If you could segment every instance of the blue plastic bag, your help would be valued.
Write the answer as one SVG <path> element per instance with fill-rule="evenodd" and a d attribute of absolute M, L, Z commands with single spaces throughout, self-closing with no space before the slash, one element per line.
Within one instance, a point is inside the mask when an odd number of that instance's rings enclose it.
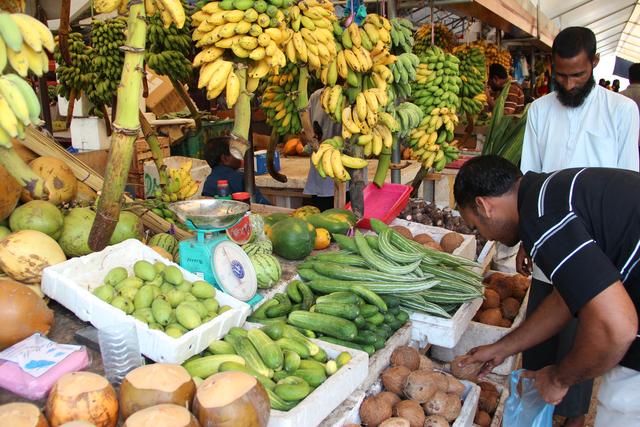
<path fill-rule="evenodd" d="M 510 395 L 506 401 L 503 419 L 503 427 L 552 427 L 554 406 L 545 402 L 540 395 L 534 386 L 534 380 L 529 378 L 520 378 L 524 370 L 520 369 L 511 373 L 510 378 Z M 518 395 L 518 383 L 520 380 L 522 384 L 522 394 Z"/>

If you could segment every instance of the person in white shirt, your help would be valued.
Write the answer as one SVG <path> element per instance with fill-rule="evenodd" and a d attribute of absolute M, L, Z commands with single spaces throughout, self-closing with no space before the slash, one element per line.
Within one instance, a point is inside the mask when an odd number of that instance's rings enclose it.
<path fill-rule="evenodd" d="M 582 27 L 570 27 L 561 31 L 554 40 L 552 48 L 552 57 L 555 69 L 555 91 L 540 98 L 531 104 L 528 114 L 521 161 L 521 172 L 551 172 L 563 169 L 579 167 L 603 167 L 629 169 L 635 171 L 639 170 L 638 141 L 639 123 L 637 106 L 628 98 L 595 84 L 593 72 L 600 58 L 596 53 L 596 37 L 590 29 Z M 575 320 L 558 335 L 534 348 L 523 353 L 523 365 L 524 369 L 537 370 L 561 360 L 571 348 L 575 338 L 577 324 Z M 590 404 L 593 380 L 572 386 L 562 402 L 556 406 L 555 414 L 566 417 L 565 426 L 582 426 Z M 552 289 L 550 282 L 539 269 L 527 260 L 521 247 L 515 264 L 518 272 L 528 275 L 533 269 L 533 278 L 527 314 L 533 313 Z"/>

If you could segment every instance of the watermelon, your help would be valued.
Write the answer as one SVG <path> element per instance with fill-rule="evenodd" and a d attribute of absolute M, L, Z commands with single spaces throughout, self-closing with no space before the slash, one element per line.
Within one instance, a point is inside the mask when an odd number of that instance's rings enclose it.
<path fill-rule="evenodd" d="M 282 220 L 286 219 L 290 217 L 288 214 L 284 213 L 272 213 L 264 218 L 264 224 L 271 226 L 275 225 L 278 222 Z"/>
<path fill-rule="evenodd" d="M 307 217 L 311 215 L 320 213 L 321 211 L 317 207 L 313 206 L 302 206 L 294 211 L 291 215 L 292 216 L 301 219 L 306 220 Z"/>
<path fill-rule="evenodd" d="M 150 246 L 157 246 L 163 249 L 173 256 L 175 256 L 179 248 L 179 244 L 177 240 L 173 235 L 166 233 L 158 233 L 150 238 L 147 244 Z"/>
<path fill-rule="evenodd" d="M 280 263 L 273 255 L 257 253 L 249 256 L 256 272 L 258 287 L 262 289 L 267 289 L 272 287 L 279 281 L 282 272 Z"/>
<path fill-rule="evenodd" d="M 257 254 L 266 254 L 270 255 L 273 250 L 273 246 L 271 241 L 267 239 L 268 240 L 262 240 L 255 242 L 246 244 L 242 246 L 243 249 L 249 256 Z"/>
<path fill-rule="evenodd" d="M 278 255 L 290 260 L 297 260 L 305 258 L 312 252 L 315 241 L 315 229 L 311 230 L 306 221 L 291 217 L 278 222 L 271 227 L 270 237 L 273 244 L 274 252 Z"/>

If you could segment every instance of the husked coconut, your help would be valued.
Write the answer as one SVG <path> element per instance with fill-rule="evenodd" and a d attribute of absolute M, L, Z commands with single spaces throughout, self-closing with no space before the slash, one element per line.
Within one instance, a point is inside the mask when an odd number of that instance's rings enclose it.
<path fill-rule="evenodd" d="M 446 375 L 448 383 L 448 386 L 446 392 L 452 394 L 459 395 L 457 396 L 462 396 L 462 395 L 466 389 L 465 385 L 460 381 L 452 375 Z"/>
<path fill-rule="evenodd" d="M 424 355 L 420 355 L 420 362 L 419 369 L 422 370 L 432 370 L 434 367 L 434 363 L 428 357 Z"/>
<path fill-rule="evenodd" d="M 480 373 L 484 364 L 483 362 L 475 362 L 469 363 L 470 356 L 464 355 L 456 356 L 451 363 L 451 371 L 454 376 L 459 379 L 462 379 L 474 382 L 477 381 L 479 373 Z M 464 362 L 464 366 L 460 365 Z"/>
<path fill-rule="evenodd" d="M 362 424 L 368 427 L 375 427 L 380 425 L 384 421 L 392 417 L 392 407 L 385 399 L 381 399 L 376 396 L 372 396 L 365 399 L 360 407 L 359 412 Z"/>
<path fill-rule="evenodd" d="M 425 247 L 429 249 L 433 249 L 438 251 L 443 252 L 443 247 L 442 249 L 441 245 L 434 241 L 435 242 L 428 242 L 422 245 Z"/>
<path fill-rule="evenodd" d="M 392 354 L 390 360 L 392 366 L 404 366 L 413 371 L 418 369 L 420 365 L 420 355 L 418 351 L 413 347 L 409 346 L 401 346 L 396 348 Z"/>
<path fill-rule="evenodd" d="M 445 373 L 440 371 L 432 371 L 431 373 L 433 380 L 436 384 L 439 390 L 446 392 L 447 392 L 449 385 L 448 376 L 449 375 Z"/>
<path fill-rule="evenodd" d="M 158 363 L 138 367 L 131 371 L 125 376 L 120 389 L 120 410 L 125 419 L 143 409 L 161 404 L 170 403 L 189 408 L 194 395 L 196 387 L 191 377 L 185 368 L 179 365 Z"/>
<path fill-rule="evenodd" d="M 97 427 L 115 427 L 118 419 L 118 402 L 115 390 L 104 377 L 93 373 L 83 371 L 68 373 L 59 378 L 49 393 L 45 409 L 45 413 L 50 422 L 52 427 L 56 427 L 67 422 L 77 420 L 85 420 L 93 423 Z"/>
<path fill-rule="evenodd" d="M 426 402 L 423 405 L 424 410 L 427 415 L 441 415 L 448 421 L 454 421 L 460 413 L 461 407 L 461 400 L 457 395 L 449 394 L 442 391 L 438 391 Z"/>
<path fill-rule="evenodd" d="M 413 239 L 413 235 L 411 231 L 406 227 L 397 225 L 398 226 L 392 226 L 391 228 L 395 231 L 408 239 Z"/>
<path fill-rule="evenodd" d="M 9 403 L 0 406 L 0 424 L 9 427 L 49 427 L 49 424 L 44 416 L 36 405 L 29 403 L 16 402 L 18 403 Z"/>
<path fill-rule="evenodd" d="M 492 392 L 498 394 L 498 391 L 495 385 L 487 381 L 480 381 L 476 384 L 481 388 L 481 391 L 490 392 Z"/>
<path fill-rule="evenodd" d="M 398 395 L 402 395 L 406 382 L 407 378 L 411 372 L 406 366 L 395 366 L 386 369 L 381 375 L 382 382 L 385 389 L 389 391 Z"/>
<path fill-rule="evenodd" d="M 409 421 L 403 418 L 397 417 L 393 417 L 386 420 L 379 425 L 381 427 L 411 427 L 411 425 Z"/>
<path fill-rule="evenodd" d="M 96 427 L 94 424 L 86 421 L 80 421 L 82 420 L 78 421 L 73 421 L 65 423 L 59 426 L 60 427 Z"/>
<path fill-rule="evenodd" d="M 492 308 L 481 311 L 478 317 L 478 321 L 485 324 L 495 326 L 501 326 L 502 322 L 502 316 L 500 308 Z"/>
<path fill-rule="evenodd" d="M 404 393 L 408 398 L 416 401 L 419 403 L 423 403 L 430 399 L 438 390 L 438 386 L 432 372 L 419 370 L 410 373 L 406 380 L 406 384 L 404 389 Z"/>
<path fill-rule="evenodd" d="M 397 402 L 393 409 L 393 415 L 396 417 L 400 417 L 408 421 L 411 427 L 422 427 L 424 423 L 425 416 L 424 411 L 420 404 L 413 400 L 406 400 Z"/>
<path fill-rule="evenodd" d="M 412 239 L 416 242 L 424 245 L 425 244 L 430 242 L 434 242 L 434 240 L 430 235 L 426 234 L 418 234 Z"/>
<path fill-rule="evenodd" d="M 463 236 L 456 232 L 451 232 L 444 235 L 441 240 L 440 245 L 446 253 L 452 253 L 462 244 L 464 240 Z"/>
<path fill-rule="evenodd" d="M 489 288 L 485 288 L 484 293 L 484 298 L 483 302 L 481 306 L 481 310 L 493 308 L 500 308 L 500 295 L 494 290 Z"/>
<path fill-rule="evenodd" d="M 192 413 L 185 407 L 173 404 L 161 404 L 143 409 L 129 416 L 122 427 L 200 427 L 200 425 Z"/>
<path fill-rule="evenodd" d="M 474 423 L 481 427 L 489 427 L 491 424 L 491 420 L 492 422 L 491 416 L 486 412 L 482 410 L 478 410 L 474 418 Z"/>
<path fill-rule="evenodd" d="M 270 402 L 266 390 L 254 377 L 242 372 L 229 371 L 215 374 L 208 378 L 198 387 L 193 404 L 193 412 L 202 426 L 216 426 L 221 425 L 255 427 L 265 427 L 268 423 L 270 415 Z"/>
<path fill-rule="evenodd" d="M 512 297 L 504 298 L 501 303 L 501 307 L 502 315 L 505 319 L 512 320 L 516 317 L 519 311 L 520 307 L 520 302 L 516 299 Z"/>
<path fill-rule="evenodd" d="M 384 391 L 377 394 L 376 397 L 389 403 L 392 407 L 397 403 L 401 401 L 400 397 L 396 394 L 392 392 L 388 391 Z"/>
<path fill-rule="evenodd" d="M 449 427 L 450 425 L 448 421 L 443 416 L 439 415 L 430 415 L 425 418 L 425 420 L 424 427 Z"/>
<path fill-rule="evenodd" d="M 487 390 L 481 390 L 478 404 L 479 408 L 485 411 L 490 414 L 494 413 L 497 407 L 499 399 L 499 395 L 497 391 Z"/>

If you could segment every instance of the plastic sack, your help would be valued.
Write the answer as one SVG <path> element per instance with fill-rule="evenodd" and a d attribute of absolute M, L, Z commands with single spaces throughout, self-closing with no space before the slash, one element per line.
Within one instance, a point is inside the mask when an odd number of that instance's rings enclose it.
<path fill-rule="evenodd" d="M 552 427 L 554 406 L 545 402 L 540 395 L 534 386 L 534 380 L 529 378 L 521 378 L 521 374 L 525 371 L 522 369 L 511 372 L 510 379 L 510 395 L 505 404 L 503 420 L 503 427 Z M 518 384 L 520 381 L 522 385 L 522 394 L 518 395 Z"/>

